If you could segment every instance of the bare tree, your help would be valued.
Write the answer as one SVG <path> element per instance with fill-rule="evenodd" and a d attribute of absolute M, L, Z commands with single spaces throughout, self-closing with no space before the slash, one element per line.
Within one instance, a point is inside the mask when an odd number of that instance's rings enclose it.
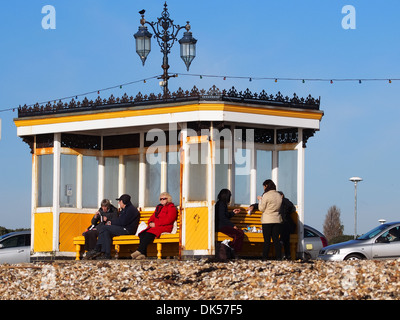
<path fill-rule="evenodd" d="M 336 237 L 344 235 L 343 234 L 344 227 L 341 222 L 340 217 L 340 213 L 341 213 L 340 209 L 334 205 L 329 208 L 325 218 L 325 221 L 323 226 L 323 230 L 324 234 L 328 241 Z"/>

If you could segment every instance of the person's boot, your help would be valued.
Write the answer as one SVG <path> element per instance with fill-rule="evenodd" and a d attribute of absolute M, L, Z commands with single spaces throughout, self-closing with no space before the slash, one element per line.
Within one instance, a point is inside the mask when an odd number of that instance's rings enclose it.
<path fill-rule="evenodd" d="M 137 250 L 131 254 L 132 259 L 136 259 L 138 256 L 142 254 L 142 253 Z"/>
<path fill-rule="evenodd" d="M 84 257 L 82 258 L 85 260 L 92 260 L 96 259 L 100 254 L 101 256 L 101 252 L 94 249 L 93 249 L 89 251 L 88 251 Z"/>

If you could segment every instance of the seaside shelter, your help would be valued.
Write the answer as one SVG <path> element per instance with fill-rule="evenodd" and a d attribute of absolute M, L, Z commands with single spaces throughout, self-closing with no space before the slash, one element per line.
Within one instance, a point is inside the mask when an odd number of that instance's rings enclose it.
<path fill-rule="evenodd" d="M 115 206 L 117 196 L 125 193 L 130 194 L 134 205 L 142 212 L 152 212 L 159 201 L 159 192 L 168 191 L 179 211 L 179 242 L 170 244 L 172 255 L 184 258 L 208 257 L 215 254 L 214 207 L 218 193 L 223 187 L 232 190 L 231 207 L 242 207 L 243 217 L 247 215 L 246 209 L 263 192 L 262 183 L 265 179 L 272 179 L 297 208 L 297 254 L 303 251 L 305 143 L 319 130 L 323 113 L 320 109 L 320 100 L 312 97 L 300 98 L 295 94 L 291 97 L 264 92 L 238 91 L 233 87 L 223 91 L 214 86 L 207 90 L 193 89 L 185 91 L 181 89 L 166 95 L 156 94 L 115 97 L 111 95 L 108 99 L 60 101 L 44 105 L 20 106 L 15 121 L 18 136 L 29 145 L 32 156 L 31 203 L 32 259 L 75 257 L 73 238 L 81 235 L 90 224 L 90 220 L 104 198 L 110 199 Z"/>

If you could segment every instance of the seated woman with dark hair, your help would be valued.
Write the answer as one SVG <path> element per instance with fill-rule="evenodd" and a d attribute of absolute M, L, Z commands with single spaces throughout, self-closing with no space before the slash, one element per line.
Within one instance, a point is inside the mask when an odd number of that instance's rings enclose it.
<path fill-rule="evenodd" d="M 231 191 L 227 189 L 222 189 L 218 195 L 218 200 L 215 206 L 216 231 L 221 232 L 233 238 L 233 240 L 227 244 L 234 250 L 234 254 L 239 252 L 242 248 L 244 236 L 244 232 L 240 229 L 235 226 L 230 220 L 231 217 L 240 212 L 240 209 L 235 209 L 228 213 L 228 205 L 230 201 L 231 197 Z"/>

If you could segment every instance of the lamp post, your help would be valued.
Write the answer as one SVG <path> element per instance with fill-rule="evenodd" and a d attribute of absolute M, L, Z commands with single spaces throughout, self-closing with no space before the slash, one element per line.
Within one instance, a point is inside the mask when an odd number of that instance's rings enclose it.
<path fill-rule="evenodd" d="M 140 58 L 144 67 L 144 65 L 147 57 L 151 50 L 151 39 L 152 35 L 148 30 L 146 24 L 150 25 L 154 33 L 154 38 L 156 38 L 161 50 L 163 54 L 163 61 L 162 65 L 163 73 L 159 79 L 163 79 L 160 83 L 164 90 L 164 98 L 167 98 L 168 88 L 168 79 L 176 75 L 169 75 L 168 72 L 169 67 L 168 62 L 168 55 L 174 43 L 177 39 L 177 35 L 181 29 L 187 30 L 179 41 L 180 45 L 180 55 L 188 70 L 192 61 L 195 57 L 196 53 L 196 44 L 197 40 L 192 37 L 192 33 L 190 31 L 190 25 L 188 20 L 185 26 L 174 25 L 173 20 L 170 19 L 166 1 L 160 18 L 157 18 L 157 22 L 147 22 L 144 17 L 145 10 L 138 11 L 141 16 L 139 30 L 134 36 L 136 43 L 136 51 Z"/>
<path fill-rule="evenodd" d="M 356 239 L 357 235 L 357 186 L 358 182 L 364 181 L 363 180 L 363 179 L 359 177 L 351 177 L 349 180 L 353 182 L 355 187 L 355 195 L 354 212 L 354 239 Z"/>

